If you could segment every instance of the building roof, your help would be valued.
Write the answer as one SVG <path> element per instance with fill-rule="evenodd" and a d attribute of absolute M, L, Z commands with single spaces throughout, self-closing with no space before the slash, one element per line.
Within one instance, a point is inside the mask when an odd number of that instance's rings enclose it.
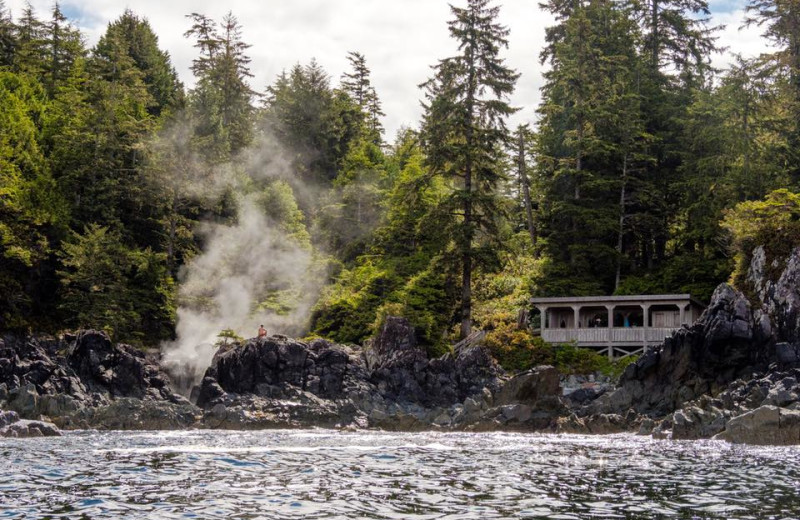
<path fill-rule="evenodd" d="M 543 305 L 562 304 L 566 305 L 579 304 L 585 305 L 594 303 L 599 305 L 603 305 L 611 303 L 629 303 L 633 304 L 646 303 L 664 303 L 666 304 L 678 302 L 692 303 L 701 307 L 706 307 L 688 294 L 668 294 L 664 295 L 634 295 L 612 296 L 586 296 L 564 297 L 534 297 L 529 300 L 534 305 Z"/>

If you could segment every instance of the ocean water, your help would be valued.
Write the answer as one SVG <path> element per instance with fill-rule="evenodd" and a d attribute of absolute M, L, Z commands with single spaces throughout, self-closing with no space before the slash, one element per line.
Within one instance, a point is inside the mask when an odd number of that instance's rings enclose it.
<path fill-rule="evenodd" d="M 0 439 L 0 518 L 52 519 L 69 518 L 92 519 L 192 519 L 461 519 L 528 518 L 554 519 L 656 519 L 661 518 L 800 519 L 800 447 L 747 447 L 711 441 L 669 442 L 629 435 L 593 436 L 495 433 L 416 433 L 344 432 L 325 430 L 276 430 L 255 432 L 207 431 L 155 432 L 70 432 L 59 438 Z"/>

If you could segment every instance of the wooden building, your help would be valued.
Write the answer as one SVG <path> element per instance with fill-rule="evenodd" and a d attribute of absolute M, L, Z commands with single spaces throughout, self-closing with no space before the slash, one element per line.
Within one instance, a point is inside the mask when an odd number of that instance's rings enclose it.
<path fill-rule="evenodd" d="M 537 329 L 546 342 L 556 344 L 575 342 L 578 346 L 595 349 L 611 359 L 641 352 L 649 346 L 661 343 L 676 330 L 695 321 L 703 311 L 704 306 L 687 294 L 669 295 L 645 295 L 531 298 L 531 303 L 538 311 L 539 317 Z"/>

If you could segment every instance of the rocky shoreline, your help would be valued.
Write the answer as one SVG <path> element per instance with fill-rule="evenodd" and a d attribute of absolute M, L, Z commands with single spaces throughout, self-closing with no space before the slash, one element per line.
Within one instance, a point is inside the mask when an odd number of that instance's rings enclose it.
<path fill-rule="evenodd" d="M 586 385 L 563 395 L 563 379 L 553 367 L 543 366 L 512 376 L 505 374 L 481 345 L 481 334 L 475 334 L 441 357 L 432 359 L 415 343 L 413 330 L 403 318 L 390 318 L 370 344 L 358 349 L 321 340 L 305 342 L 283 336 L 254 339 L 218 351 L 191 401 L 173 391 L 169 376 L 156 358 L 125 344 L 113 344 L 104 333 L 90 330 L 56 339 L 5 335 L 0 342 L 0 408 L 17 414 L 5 414 L 0 435 L 35 435 L 55 431 L 46 422 L 63 429 L 169 429 L 202 428 L 246 429 L 316 427 L 410 430 L 436 429 L 476 431 L 504 430 L 586 433 L 636 432 L 660 438 L 687 439 L 713 438 L 735 442 L 766 444 L 800 444 L 800 250 L 796 248 L 774 281 L 767 278 L 779 266 L 767 264 L 763 249 L 756 249 L 748 275 L 751 297 L 725 284 L 718 286 L 706 311 L 696 323 L 679 331 L 628 367 L 615 386 Z M 19 421 L 45 421 L 43 427 Z"/>

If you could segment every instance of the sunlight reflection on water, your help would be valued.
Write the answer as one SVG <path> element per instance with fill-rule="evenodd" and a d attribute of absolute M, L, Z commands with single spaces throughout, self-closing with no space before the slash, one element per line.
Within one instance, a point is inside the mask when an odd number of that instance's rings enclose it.
<path fill-rule="evenodd" d="M 441 519 L 536 518 L 556 519 L 657 518 L 800 518 L 800 448 L 748 447 L 709 441 L 668 443 L 629 435 L 597 436 L 514 434 L 340 432 L 324 430 L 254 432 L 206 431 L 158 432 L 71 432 L 60 438 L 0 439 L 0 518 L 290 518 Z"/>

